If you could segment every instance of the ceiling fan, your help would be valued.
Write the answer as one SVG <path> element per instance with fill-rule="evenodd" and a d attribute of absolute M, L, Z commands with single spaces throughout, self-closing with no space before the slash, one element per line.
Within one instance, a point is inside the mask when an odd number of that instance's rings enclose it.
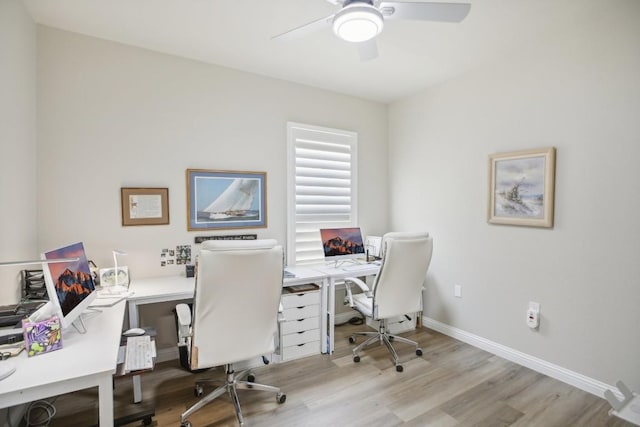
<path fill-rule="evenodd" d="M 466 17 L 472 5 L 465 3 L 416 2 L 368 0 L 326 0 L 334 5 L 341 5 L 341 9 L 335 13 L 308 23 L 276 36 L 272 39 L 293 39 L 324 28 L 331 25 L 335 34 L 343 40 L 356 44 L 361 60 L 368 60 L 376 58 L 378 54 L 375 38 L 382 31 L 385 19 L 422 20 L 444 22 L 460 22 Z"/>

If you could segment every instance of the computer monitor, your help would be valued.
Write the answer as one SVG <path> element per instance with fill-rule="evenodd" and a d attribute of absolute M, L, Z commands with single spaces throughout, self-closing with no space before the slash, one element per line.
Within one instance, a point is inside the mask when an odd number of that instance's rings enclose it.
<path fill-rule="evenodd" d="M 362 258 L 365 254 L 365 249 L 360 228 L 356 227 L 340 228 L 320 229 L 321 238 L 324 254 L 326 260 L 336 261 L 344 259 L 357 258 Z"/>
<path fill-rule="evenodd" d="M 84 249 L 83 243 L 79 242 L 71 245 L 51 250 L 42 254 L 42 259 L 77 258 L 77 261 L 65 262 L 60 262 L 43 265 L 43 269 L 47 291 L 55 312 L 59 315 L 63 329 L 74 323 L 82 313 L 91 303 L 97 295 L 93 278 Z"/>

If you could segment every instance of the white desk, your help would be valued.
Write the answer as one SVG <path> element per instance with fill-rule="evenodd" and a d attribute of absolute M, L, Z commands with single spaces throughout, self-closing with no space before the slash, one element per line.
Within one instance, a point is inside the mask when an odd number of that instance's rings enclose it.
<path fill-rule="evenodd" d="M 132 280 L 128 290 L 133 293 L 127 300 L 129 315 L 129 328 L 135 328 L 139 327 L 139 316 L 138 307 L 141 305 L 193 299 L 195 287 L 195 281 L 193 277 L 189 278 L 182 276 L 169 276 L 165 277 L 147 278 Z M 140 375 L 133 375 L 134 403 L 138 403 L 142 401 L 142 392 Z"/>
<path fill-rule="evenodd" d="M 129 328 L 139 327 L 139 319 L 138 306 L 148 304 L 192 299 L 194 295 L 195 285 L 195 279 L 182 276 L 169 276 L 165 277 L 147 278 L 132 280 L 129 289 L 133 294 L 127 298 L 129 313 Z M 323 282 L 325 279 L 325 274 L 315 269 L 300 267 L 292 267 L 286 269 L 295 275 L 295 277 L 283 279 L 283 287 L 318 282 Z"/>
<path fill-rule="evenodd" d="M 333 329 L 335 313 L 335 283 L 348 277 L 376 275 L 380 269 L 378 264 L 368 264 L 368 268 L 352 271 L 324 264 L 287 267 L 285 268 L 296 276 L 283 279 L 283 287 L 301 284 L 318 283 L 322 284 L 321 295 L 321 306 L 323 317 L 321 324 L 321 347 L 323 353 L 332 353 L 334 349 L 334 336 Z M 129 328 L 139 327 L 139 320 L 138 305 L 193 299 L 195 284 L 194 278 L 187 278 L 183 276 L 169 276 L 167 277 L 148 278 L 133 280 L 129 288 L 134 294 L 128 298 L 129 318 Z M 134 399 L 136 403 L 141 401 L 140 376 L 134 376 Z"/>
<path fill-rule="evenodd" d="M 134 294 L 127 298 L 127 302 L 129 311 L 129 328 L 139 327 L 139 318 L 138 307 L 141 305 L 157 303 L 192 299 L 194 295 L 195 285 L 195 281 L 193 277 L 189 278 L 182 276 L 169 276 L 165 277 L 148 278 L 132 280 L 128 290 Z"/>
<path fill-rule="evenodd" d="M 129 311 L 129 328 L 139 327 L 139 314 L 138 309 L 140 305 L 193 299 L 195 287 L 195 279 L 182 276 L 169 276 L 165 277 L 149 278 L 132 280 L 128 290 L 133 293 L 127 300 Z M 323 285 L 327 282 L 325 274 L 317 270 L 303 267 L 292 267 L 286 269 L 296 276 L 283 279 L 283 287 L 319 282 Z M 142 401 L 142 391 L 140 375 L 133 376 L 134 400 L 135 404 Z M 325 344 L 328 331 L 326 322 L 322 322 L 321 337 L 321 342 Z M 321 286 L 324 293 L 321 293 L 323 303 L 322 308 L 326 306 L 326 286 Z M 327 311 L 323 308 L 323 312 Z"/>
<path fill-rule="evenodd" d="M 133 294 L 127 298 L 129 313 L 129 328 L 139 327 L 139 318 L 138 307 L 141 305 L 192 299 L 194 295 L 195 285 L 195 279 L 182 276 L 168 276 L 164 277 L 148 278 L 132 280 L 129 290 Z M 325 278 L 325 274 L 315 269 L 300 267 L 292 267 L 286 269 L 296 276 L 283 279 L 283 287 L 318 282 L 324 282 Z"/>
<path fill-rule="evenodd" d="M 381 265 L 370 263 L 356 270 L 350 270 L 325 264 L 313 265 L 307 266 L 318 271 L 326 276 L 325 290 L 326 296 L 326 304 L 323 306 L 328 320 L 322 324 L 326 325 L 330 325 L 331 330 L 328 330 L 324 336 L 328 338 L 326 353 L 333 353 L 335 346 L 334 339 L 335 309 L 335 292 L 336 282 L 343 280 L 349 277 L 356 277 L 377 275 Z"/>
<path fill-rule="evenodd" d="M 114 421 L 113 400 L 113 383 L 112 377 L 115 371 L 124 315 L 125 302 L 122 301 L 111 307 L 101 308 L 102 312 L 87 312 L 83 317 L 87 330 L 86 334 L 81 334 L 71 327 L 62 332 L 63 349 L 29 358 L 25 351 L 11 360 L 16 363 L 16 370 L 11 376 L 0 381 L 0 408 L 9 407 L 82 389 L 98 386 L 99 394 L 99 422 L 101 426 L 113 426 Z"/>

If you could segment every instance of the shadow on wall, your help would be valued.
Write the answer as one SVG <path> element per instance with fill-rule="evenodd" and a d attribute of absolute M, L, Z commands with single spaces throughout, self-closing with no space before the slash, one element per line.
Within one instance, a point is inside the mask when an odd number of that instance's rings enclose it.
<path fill-rule="evenodd" d="M 451 318 L 446 306 L 443 302 L 447 297 L 442 293 L 442 289 L 445 288 L 433 275 L 429 275 L 425 287 L 426 289 L 423 293 L 423 317 L 426 317 L 438 320 L 440 322 L 450 325 L 451 323 Z"/>

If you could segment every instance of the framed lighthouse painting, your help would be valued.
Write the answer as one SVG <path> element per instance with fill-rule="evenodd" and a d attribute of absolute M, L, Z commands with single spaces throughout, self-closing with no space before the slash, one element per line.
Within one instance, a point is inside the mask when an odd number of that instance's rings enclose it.
<path fill-rule="evenodd" d="M 266 172 L 221 171 L 194 169 L 187 169 L 186 173 L 187 185 L 188 231 L 219 229 L 248 228 L 258 228 L 267 226 L 266 192 Z"/>
<path fill-rule="evenodd" d="M 553 224 L 554 207 L 555 147 L 494 154 L 489 156 L 489 186 L 488 209 L 488 222 L 494 224 L 502 224 L 552 228 Z"/>

